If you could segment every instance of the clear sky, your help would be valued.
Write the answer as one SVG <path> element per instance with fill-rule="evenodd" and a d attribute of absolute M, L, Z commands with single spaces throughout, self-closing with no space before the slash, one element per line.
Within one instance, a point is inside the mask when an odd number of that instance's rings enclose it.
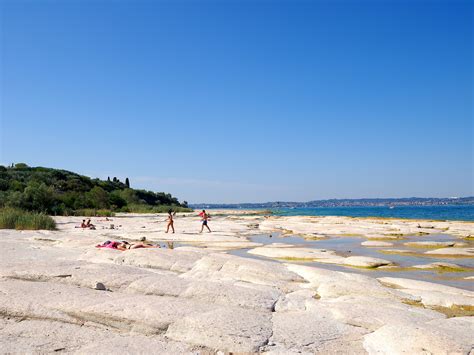
<path fill-rule="evenodd" d="M 117 1 L 111 0 L 85 1 L 1 0 L 1 136 L 0 164 L 24 162 L 30 165 L 62 168 L 94 177 L 129 177 L 133 187 L 169 192 L 189 202 L 258 202 L 280 200 L 303 201 L 325 198 L 463 196 L 474 195 L 473 158 L 473 1 L 436 1 L 328 1 Z"/>

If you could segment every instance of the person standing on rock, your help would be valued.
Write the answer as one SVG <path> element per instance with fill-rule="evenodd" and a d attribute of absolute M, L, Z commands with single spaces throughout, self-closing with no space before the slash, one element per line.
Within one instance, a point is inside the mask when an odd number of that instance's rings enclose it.
<path fill-rule="evenodd" d="M 210 215 L 204 210 L 202 210 L 202 212 L 198 215 L 201 216 L 202 227 L 200 233 L 202 233 L 205 226 L 207 228 L 210 233 L 211 231 L 208 225 L 208 220 L 210 219 Z"/>
<path fill-rule="evenodd" d="M 168 212 L 168 222 L 166 232 L 167 234 L 169 231 L 170 226 L 171 227 L 173 235 L 175 233 L 174 224 L 174 220 L 173 218 L 176 214 L 176 210 L 173 214 L 173 211 L 170 209 Z"/>

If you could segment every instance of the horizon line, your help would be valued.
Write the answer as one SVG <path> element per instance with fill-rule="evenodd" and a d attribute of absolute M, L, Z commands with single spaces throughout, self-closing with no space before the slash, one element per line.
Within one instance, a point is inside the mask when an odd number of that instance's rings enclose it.
<path fill-rule="evenodd" d="M 407 200 L 411 199 L 438 200 L 454 200 L 474 198 L 474 196 L 447 197 L 417 197 L 413 196 L 411 197 L 401 197 L 379 198 L 366 197 L 362 198 L 339 198 L 319 199 L 304 201 L 283 201 L 283 200 L 259 202 L 241 202 L 229 203 L 221 202 L 203 203 L 205 202 L 197 203 L 189 203 L 189 205 L 231 205 L 254 204 L 258 204 L 281 203 L 301 203 L 301 204 L 314 202 L 331 201 L 347 201 L 370 200 Z"/>

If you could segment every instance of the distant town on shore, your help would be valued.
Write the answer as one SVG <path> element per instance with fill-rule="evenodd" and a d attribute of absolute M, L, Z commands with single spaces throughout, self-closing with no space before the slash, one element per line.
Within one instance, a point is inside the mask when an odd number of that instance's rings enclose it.
<path fill-rule="evenodd" d="M 247 209 L 260 208 L 316 208 L 321 207 L 325 208 L 330 207 L 356 207 L 411 206 L 435 206 L 470 205 L 474 205 L 474 196 L 468 197 L 433 198 L 420 198 L 416 197 L 404 198 L 376 198 L 354 199 L 335 199 L 317 200 L 306 202 L 288 202 L 280 201 L 260 203 L 219 204 L 205 203 L 191 204 L 189 208 L 243 208 Z"/>

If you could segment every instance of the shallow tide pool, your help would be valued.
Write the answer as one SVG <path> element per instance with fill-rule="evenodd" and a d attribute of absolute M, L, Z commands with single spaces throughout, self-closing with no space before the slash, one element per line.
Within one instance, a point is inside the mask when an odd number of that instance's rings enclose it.
<path fill-rule="evenodd" d="M 297 262 L 302 264 L 331 270 L 358 273 L 376 277 L 399 277 L 439 283 L 451 286 L 470 290 L 474 290 L 474 280 L 467 280 L 464 278 L 474 275 L 474 258 L 468 256 L 464 257 L 447 257 L 418 255 L 432 248 L 407 247 L 404 243 L 418 241 L 440 241 L 466 242 L 452 236 L 442 234 L 422 236 L 409 236 L 402 239 L 386 240 L 394 245 L 387 247 L 367 247 L 360 244 L 368 239 L 361 237 L 343 237 L 335 236 L 319 240 L 307 240 L 298 236 L 282 236 L 278 233 L 261 234 L 249 237 L 251 241 L 268 245 L 274 243 L 281 243 L 299 247 L 334 250 L 337 254 L 345 256 L 366 256 L 390 260 L 399 267 L 392 270 L 383 268 L 371 269 L 358 268 L 317 262 Z M 442 271 L 426 269 L 411 269 L 412 266 L 432 263 L 434 262 L 444 262 L 458 265 L 469 270 L 460 272 Z M 241 249 L 228 252 L 232 254 L 250 258 L 279 261 L 278 259 L 264 257 L 247 253 L 251 249 Z M 383 253 L 388 249 L 407 250 L 418 254 L 401 254 Z M 472 246 L 472 242 L 470 242 L 468 246 Z M 286 259 L 280 262 L 288 262 Z"/>

